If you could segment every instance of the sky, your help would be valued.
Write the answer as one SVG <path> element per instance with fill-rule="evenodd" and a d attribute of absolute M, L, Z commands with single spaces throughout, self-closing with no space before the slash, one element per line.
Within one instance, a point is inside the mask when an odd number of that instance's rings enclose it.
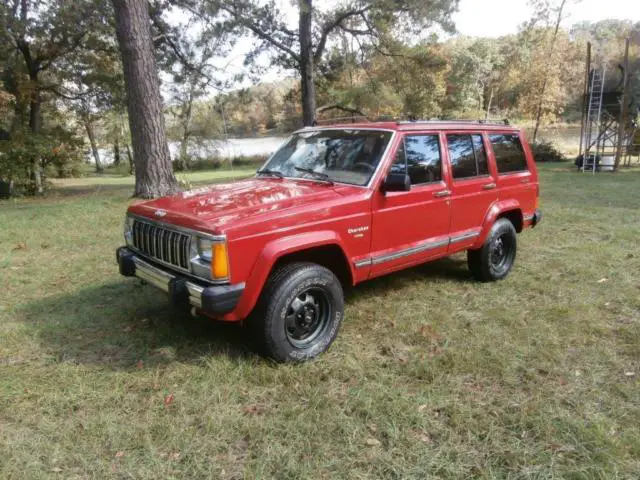
<path fill-rule="evenodd" d="M 531 17 L 532 11 L 528 4 L 527 0 L 460 0 L 459 11 L 453 16 L 458 32 L 463 35 L 474 36 L 497 37 L 517 32 L 519 26 Z M 640 21 L 640 0 L 583 0 L 579 3 L 574 0 L 569 0 L 563 25 L 567 27 L 583 21 L 597 21 L 605 19 L 628 19 L 634 21 Z"/>

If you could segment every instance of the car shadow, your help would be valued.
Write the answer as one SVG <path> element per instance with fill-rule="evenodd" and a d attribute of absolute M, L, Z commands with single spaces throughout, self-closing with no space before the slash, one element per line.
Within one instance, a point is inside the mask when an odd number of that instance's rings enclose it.
<path fill-rule="evenodd" d="M 18 307 L 16 313 L 20 319 L 35 331 L 48 356 L 47 361 L 81 364 L 98 364 L 105 367 L 121 370 L 158 367 L 174 362 L 199 363 L 213 356 L 222 356 L 236 362 L 261 361 L 252 348 L 248 331 L 239 324 L 218 322 L 202 317 L 191 317 L 187 306 L 170 306 L 165 294 L 137 280 L 123 279 L 116 282 L 85 288 L 74 292 L 50 296 Z M 470 281 L 470 275 L 463 260 L 456 258 L 447 258 L 372 280 L 345 291 L 347 305 L 361 296 L 399 290 L 413 283 L 445 279 L 459 281 Z"/>
<path fill-rule="evenodd" d="M 202 362 L 211 356 L 223 355 L 234 361 L 256 358 L 248 339 L 248 332 L 236 324 L 217 322 L 201 317 L 192 317 L 187 306 L 170 306 L 165 294 L 137 280 L 122 279 L 122 281 L 86 288 L 70 294 L 55 295 L 18 307 L 16 313 L 22 321 L 37 333 L 41 344 L 49 356 L 50 361 L 83 364 L 97 364 L 123 370 L 157 366 L 174 362 Z"/>
<path fill-rule="evenodd" d="M 346 300 L 348 305 L 350 300 L 364 294 L 370 294 L 374 295 L 401 289 L 417 282 L 423 283 L 429 281 L 452 280 L 458 282 L 473 283 L 475 281 L 467 267 L 466 257 L 462 255 L 457 255 L 452 257 L 448 257 L 437 260 L 366 281 L 354 287 L 347 288 L 345 291 Z"/>

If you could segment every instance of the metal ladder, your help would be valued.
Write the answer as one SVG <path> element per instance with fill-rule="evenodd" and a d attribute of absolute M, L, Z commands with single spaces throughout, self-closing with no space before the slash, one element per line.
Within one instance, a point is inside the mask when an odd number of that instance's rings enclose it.
<path fill-rule="evenodd" d="M 595 174 L 597 165 L 597 158 L 600 147 L 600 129 L 604 88 L 604 83 L 606 76 L 606 67 L 601 70 L 594 69 L 591 75 L 587 116 L 587 127 L 585 133 L 585 148 L 582 166 L 582 171 L 592 170 Z M 595 152 L 592 151 L 595 146 Z"/>

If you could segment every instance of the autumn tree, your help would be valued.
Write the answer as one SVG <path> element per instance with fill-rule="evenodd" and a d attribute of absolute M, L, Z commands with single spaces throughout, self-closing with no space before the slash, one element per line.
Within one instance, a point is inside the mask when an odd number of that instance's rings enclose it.
<path fill-rule="evenodd" d="M 60 84 L 61 65 L 69 56 L 82 49 L 89 48 L 97 32 L 102 32 L 107 24 L 106 0 L 82 0 L 73 2 L 62 0 L 8 0 L 0 4 L 0 48 L 10 49 L 16 54 L 11 56 L 5 72 L 16 98 L 16 118 L 20 119 L 24 113 L 28 119 L 28 127 L 32 135 L 40 134 L 42 126 L 42 107 L 47 95 L 57 95 Z M 32 173 L 38 193 L 42 193 L 44 189 L 42 178 L 42 165 L 39 157 L 33 156 Z"/>
<path fill-rule="evenodd" d="M 297 0 L 297 25 L 290 25 L 285 14 L 278 6 L 275 0 L 233 0 L 227 1 L 205 0 L 204 4 L 210 8 L 221 9 L 227 13 L 239 28 L 255 37 L 257 41 L 256 48 L 249 53 L 248 60 L 255 59 L 261 52 L 271 52 L 272 64 L 297 72 L 300 79 L 300 96 L 302 107 L 302 120 L 304 125 L 314 124 L 316 113 L 316 76 L 327 47 L 338 32 L 354 37 L 385 54 L 389 54 L 387 41 L 390 37 L 406 35 L 413 37 L 436 25 L 450 31 L 454 28 L 449 18 L 457 7 L 458 0 L 365 0 L 340 1 L 333 9 L 327 11 L 319 10 L 312 0 Z"/>

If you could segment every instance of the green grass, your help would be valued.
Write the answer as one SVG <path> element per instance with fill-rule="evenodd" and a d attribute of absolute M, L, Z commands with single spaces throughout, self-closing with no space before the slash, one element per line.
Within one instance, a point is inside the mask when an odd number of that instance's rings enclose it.
<path fill-rule="evenodd" d="M 583 479 L 638 478 L 640 460 L 640 171 L 593 175 L 570 172 L 568 167 L 554 165 L 541 169 L 544 223 L 521 236 L 516 267 L 506 281 L 488 285 L 472 282 L 462 255 L 366 283 L 348 292 L 345 324 L 333 348 L 318 361 L 298 366 L 275 366 L 248 351 L 242 329 L 194 319 L 169 307 L 161 293 L 118 275 L 114 260 L 131 188 L 89 185 L 61 188 L 48 199 L 0 202 L 0 478 L 560 478 Z"/>

